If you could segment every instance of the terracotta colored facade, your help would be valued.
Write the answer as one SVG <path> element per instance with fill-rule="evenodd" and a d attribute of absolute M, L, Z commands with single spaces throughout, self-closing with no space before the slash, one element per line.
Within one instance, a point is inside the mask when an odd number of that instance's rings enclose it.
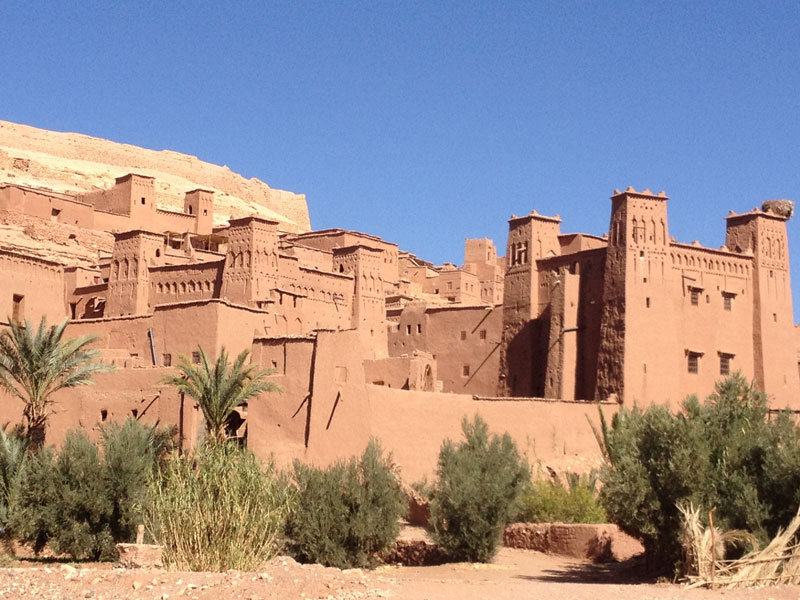
<path fill-rule="evenodd" d="M 715 249 L 676 242 L 669 237 L 665 195 L 628 189 L 613 196 L 608 237 L 560 233 L 560 219 L 532 213 L 510 219 L 506 257 L 499 257 L 491 239 L 466 239 L 464 264 L 436 266 L 372 235 L 337 229 L 292 234 L 279 231 L 279 222 L 253 216 L 231 219 L 226 227 L 213 227 L 213 194 L 204 190 L 187 191 L 182 214 L 157 209 L 157 183 L 151 178 L 132 174 L 118 179 L 112 188 L 77 197 L 0 184 L 0 209 L 114 234 L 113 252 L 93 265 L 66 265 L 12 250 L 0 250 L 0 314 L 15 319 L 47 317 L 51 323 L 70 316 L 69 335 L 94 334 L 105 359 L 119 368 L 115 374 L 101 376 L 93 388 L 63 392 L 47 439 L 58 444 L 68 428 L 83 427 L 93 431 L 106 420 L 128 417 L 175 424 L 185 445 L 194 443 L 202 426 L 198 408 L 159 382 L 181 355 L 194 359 L 199 345 L 213 358 L 224 346 L 232 354 L 251 349 L 253 362 L 274 370 L 284 393 L 259 397 L 241 410 L 248 446 L 264 457 L 272 452 L 282 463 L 297 457 L 320 464 L 361 451 L 372 434 L 383 439 L 406 470 L 416 476 L 432 471 L 442 437 L 457 437 L 461 418 L 479 412 L 497 430 L 508 430 L 533 457 L 574 469 L 600 459 L 585 417 L 596 418 L 597 406 L 612 413 L 618 403 L 678 402 L 689 393 L 707 394 L 726 369 L 757 378 L 778 406 L 795 406 L 800 390 L 797 337 L 793 322 L 785 216 L 769 209 L 728 215 L 725 248 Z M 0 402 L 0 418 L 18 421 L 20 405 Z"/>
<path fill-rule="evenodd" d="M 669 237 L 666 195 L 630 189 L 613 195 L 608 238 L 560 234 L 560 218 L 534 214 L 510 219 L 505 288 L 500 390 L 503 395 L 575 399 L 610 399 L 631 404 L 676 403 L 689 394 L 707 395 L 716 380 L 736 370 L 757 381 L 778 406 L 797 407 L 800 401 L 786 228 L 787 216 L 766 206 L 746 213 L 728 215 L 724 246 L 715 249 L 677 242 Z"/>

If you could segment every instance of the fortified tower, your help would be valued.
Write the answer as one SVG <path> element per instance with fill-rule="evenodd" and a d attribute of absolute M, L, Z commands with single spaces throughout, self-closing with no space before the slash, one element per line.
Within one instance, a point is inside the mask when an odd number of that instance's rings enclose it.
<path fill-rule="evenodd" d="M 503 396 L 532 396 L 534 385 L 533 378 L 535 357 L 536 325 L 532 320 L 540 317 L 541 309 L 539 295 L 538 274 L 536 263 L 538 259 L 559 255 L 560 218 L 543 216 L 534 211 L 523 217 L 512 216 L 509 222 L 509 231 L 506 256 L 507 264 L 504 287 L 503 306 L 503 327 L 500 354 L 500 375 L 498 385 L 498 393 Z"/>
<path fill-rule="evenodd" d="M 474 274 L 479 278 L 481 289 L 480 298 L 481 302 L 492 305 L 502 303 L 503 297 L 503 276 L 502 269 L 498 266 L 497 249 L 489 238 L 479 238 L 477 239 L 467 239 L 465 243 L 465 251 L 464 270 Z"/>
<path fill-rule="evenodd" d="M 153 227 L 155 223 L 156 207 L 156 200 L 155 181 L 152 177 L 131 173 L 115 179 L 115 184 L 112 188 L 89 193 L 78 197 L 83 201 L 93 205 L 96 210 L 112 214 L 129 216 L 137 228 L 146 229 Z"/>
<path fill-rule="evenodd" d="M 352 309 L 352 323 L 365 341 L 364 347 L 373 349 L 376 359 L 387 356 L 388 340 L 384 283 L 381 273 L 384 263 L 385 251 L 358 244 L 353 246 L 333 248 L 334 271 L 354 275 L 354 293 Z"/>
<path fill-rule="evenodd" d="M 104 316 L 117 316 L 147 314 L 151 311 L 150 298 L 149 273 L 148 265 L 154 263 L 160 255 L 163 244 L 163 235 L 139 230 L 135 230 L 116 234 L 112 255 L 108 286 L 108 295 Z"/>
<path fill-rule="evenodd" d="M 213 227 L 213 192 L 208 190 L 201 189 L 197 189 L 186 192 L 184 200 L 184 213 L 195 217 L 194 233 L 202 235 L 208 235 L 212 233 Z"/>
<path fill-rule="evenodd" d="M 667 211 L 667 197 L 665 193 L 654 194 L 647 189 L 639 193 L 629 186 L 624 192 L 614 191 L 606 257 L 596 395 L 599 401 L 613 396 L 630 403 L 664 393 L 669 397 L 669 373 L 679 373 L 679 358 L 669 344 L 669 332 L 674 318 L 674 310 L 669 298 L 669 283 L 672 273 L 668 269 L 669 241 Z"/>
<path fill-rule="evenodd" d="M 231 220 L 228 232 L 228 246 L 222 280 L 222 297 L 234 303 L 258 307 L 272 300 L 272 291 L 277 287 L 278 267 L 278 241 L 277 226 L 279 222 L 251 216 Z"/>
<path fill-rule="evenodd" d="M 761 209 L 742 214 L 731 214 L 726 218 L 727 224 L 726 245 L 731 251 L 753 255 L 753 373 L 758 385 L 769 392 L 782 405 L 795 401 L 800 387 L 797 365 L 786 223 L 793 213 L 793 203 L 786 201 L 766 201 Z"/>

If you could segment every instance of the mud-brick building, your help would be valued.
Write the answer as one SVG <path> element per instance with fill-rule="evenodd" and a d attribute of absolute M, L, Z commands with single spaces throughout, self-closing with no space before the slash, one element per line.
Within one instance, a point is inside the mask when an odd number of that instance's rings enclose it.
<path fill-rule="evenodd" d="M 509 220 L 509 228 L 498 389 L 502 395 L 574 399 L 615 399 L 626 404 L 677 403 L 689 394 L 707 395 L 717 380 L 737 370 L 757 381 L 779 407 L 800 404 L 800 386 L 792 304 L 786 222 L 791 215 L 791 203 L 769 200 L 759 209 L 727 216 L 725 243 L 718 249 L 677 242 L 669 236 L 666 194 L 630 189 L 613 193 L 608 235 L 602 238 L 581 234 L 560 234 L 560 219 L 533 213 Z"/>
<path fill-rule="evenodd" d="M 339 229 L 287 233 L 280 221 L 251 215 L 214 224 L 214 196 L 201 188 L 186 192 L 181 213 L 158 209 L 157 186 L 151 178 L 132 174 L 118 178 L 112 188 L 73 196 L 0 183 L 0 211 L 23 214 L 67 235 L 95 229 L 112 242 L 91 261 L 64 262 L 0 241 L 0 320 L 72 318 L 67 335 L 93 334 L 105 360 L 117 366 L 117 372 L 99 375 L 95 387 L 61 392 L 49 425 L 48 442 L 59 443 L 70 428 L 82 427 L 95 436 L 106 421 L 133 418 L 176 425 L 181 443 L 190 446 L 203 429 L 198 407 L 162 382 L 182 355 L 197 362 L 199 345 L 214 359 L 224 346 L 233 355 L 247 348 L 258 365 L 273 369 L 284 393 L 262 395 L 239 409 L 236 430 L 256 453 L 287 463 L 296 458 L 322 464 L 361 452 L 371 435 L 382 439 L 412 480 L 433 471 L 442 439 L 459 437 L 461 418 L 480 413 L 495 431 L 509 431 L 524 452 L 557 468 L 585 469 L 601 460 L 587 417 L 596 419 L 598 406 L 608 417 L 624 404 L 670 403 L 674 407 L 688 394 L 708 395 L 717 380 L 736 370 L 757 381 L 771 397 L 771 406 L 800 408 L 797 333 L 793 320 L 786 224 L 792 205 L 775 200 L 749 212 L 727 215 L 724 242 L 718 249 L 677 242 L 669 236 L 666 195 L 631 189 L 613 193 L 608 234 L 561 233 L 561 218 L 535 213 L 511 218 L 505 258 L 484 238 L 466 240 L 464 264 L 435 266 L 373 235 Z M 21 406 L 0 391 L 0 419 L 18 422 Z"/>

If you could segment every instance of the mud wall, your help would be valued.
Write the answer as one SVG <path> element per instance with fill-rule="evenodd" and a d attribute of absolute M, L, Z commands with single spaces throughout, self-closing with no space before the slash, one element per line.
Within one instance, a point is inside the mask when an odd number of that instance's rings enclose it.
<path fill-rule="evenodd" d="M 395 462 L 401 466 L 403 479 L 410 481 L 433 476 L 442 442 L 446 439 L 462 440 L 461 423 L 463 417 L 471 418 L 479 413 L 489 425 L 490 431 L 510 434 L 520 450 L 534 466 L 540 462 L 557 470 L 585 471 L 601 463 L 600 451 L 589 422 L 598 423 L 598 404 L 519 400 L 487 401 L 474 401 L 470 396 L 440 393 L 428 393 L 398 390 L 377 386 L 367 386 L 371 434 L 381 440 L 386 448 L 392 451 Z M 616 405 L 599 405 L 609 419 L 617 409 Z"/>

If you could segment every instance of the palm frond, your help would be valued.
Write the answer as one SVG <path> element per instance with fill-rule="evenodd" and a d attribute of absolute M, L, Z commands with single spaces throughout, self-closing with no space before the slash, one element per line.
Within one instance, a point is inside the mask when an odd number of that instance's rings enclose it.
<path fill-rule="evenodd" d="M 90 384 L 95 373 L 113 371 L 113 366 L 98 362 L 99 352 L 86 347 L 97 340 L 96 336 L 83 336 L 72 339 L 63 339 L 68 320 L 52 326 L 47 325 L 46 318 L 42 318 L 37 328 L 27 319 L 24 324 L 10 320 L 9 328 L 0 337 L 0 385 L 25 403 L 23 414 L 27 421 L 28 430 L 35 426 L 42 427 L 46 421 L 53 394 L 61 389 Z"/>
<path fill-rule="evenodd" d="M 216 439 L 225 439 L 225 425 L 232 412 L 252 398 L 266 392 L 281 392 L 280 386 L 266 379 L 275 372 L 269 369 L 261 369 L 255 364 L 245 364 L 249 355 L 249 350 L 242 351 L 230 365 L 227 350 L 222 346 L 216 361 L 212 364 L 202 348 L 198 346 L 199 364 L 193 364 L 184 356 L 180 356 L 177 367 L 179 374 L 166 376 L 164 382 L 174 387 L 197 402 L 205 416 L 207 432 Z"/>

